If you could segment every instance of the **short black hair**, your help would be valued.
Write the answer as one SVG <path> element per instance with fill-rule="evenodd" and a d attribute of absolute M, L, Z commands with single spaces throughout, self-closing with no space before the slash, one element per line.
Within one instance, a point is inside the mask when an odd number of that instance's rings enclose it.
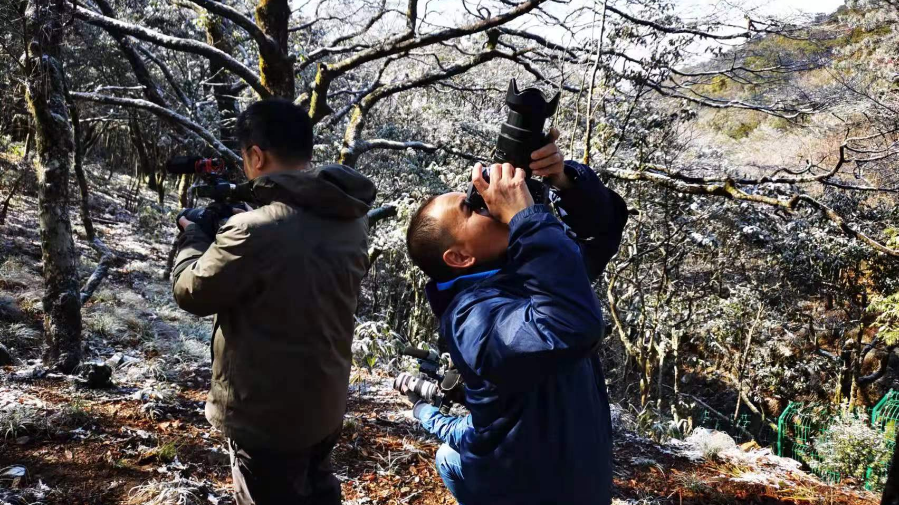
<path fill-rule="evenodd" d="M 446 264 L 443 258 L 443 253 L 453 244 L 453 237 L 451 231 L 447 229 L 435 218 L 428 214 L 428 210 L 438 196 L 434 195 L 428 198 L 416 211 L 412 216 L 406 236 L 407 249 L 412 262 L 417 266 L 429 277 L 438 282 L 448 281 L 457 275 L 456 270 Z"/>
<path fill-rule="evenodd" d="M 268 98 L 253 103 L 238 116 L 236 127 L 236 137 L 242 150 L 255 145 L 265 151 L 269 151 L 282 161 L 298 163 L 311 161 L 313 146 L 312 122 L 306 110 L 290 101 L 282 98 Z"/>

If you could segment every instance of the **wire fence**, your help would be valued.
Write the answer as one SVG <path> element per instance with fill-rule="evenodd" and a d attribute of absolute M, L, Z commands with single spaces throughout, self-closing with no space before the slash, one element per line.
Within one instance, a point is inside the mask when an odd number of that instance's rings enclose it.
<path fill-rule="evenodd" d="M 814 441 L 827 435 L 839 412 L 839 406 L 813 403 L 791 402 L 779 417 L 776 450 L 779 456 L 792 458 L 802 462 L 824 481 L 831 483 L 841 482 L 844 476 L 839 472 L 827 469 L 833 465 L 828 465 L 814 447 Z M 870 420 L 870 426 L 881 433 L 891 453 L 895 445 L 896 430 L 899 423 L 899 392 L 890 390 L 872 410 L 860 409 L 853 414 Z M 866 468 L 864 488 L 878 492 L 888 470 L 888 461 Z"/>

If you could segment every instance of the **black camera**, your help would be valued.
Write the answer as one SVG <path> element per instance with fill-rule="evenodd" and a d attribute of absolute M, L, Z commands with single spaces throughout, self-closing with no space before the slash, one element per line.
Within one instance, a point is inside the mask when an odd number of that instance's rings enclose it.
<path fill-rule="evenodd" d="M 171 174 L 195 174 L 199 176 L 199 181 L 191 186 L 190 190 L 196 197 L 209 198 L 220 204 L 231 203 L 249 202 L 254 200 L 250 183 L 235 184 L 225 179 L 225 165 L 223 160 L 215 158 L 204 158 L 196 156 L 178 156 L 170 159 L 166 165 L 167 172 Z"/>
<path fill-rule="evenodd" d="M 433 350 L 425 350 L 410 346 L 404 349 L 400 354 L 417 358 L 419 365 L 419 375 L 417 376 L 404 372 L 399 374 L 394 381 L 394 389 L 402 393 L 413 392 L 423 400 L 439 408 L 447 413 L 454 403 L 462 403 L 464 396 L 463 384 L 460 373 L 451 364 L 442 370 L 439 354 Z"/>
<path fill-rule="evenodd" d="M 236 208 L 246 209 L 246 202 L 251 202 L 255 200 L 250 183 L 235 184 L 227 180 L 225 176 L 226 167 L 223 160 L 215 158 L 204 158 L 196 156 L 178 156 L 170 159 L 166 165 L 166 170 L 171 174 L 196 174 L 200 179 L 188 189 L 195 197 L 212 199 L 213 203 L 206 207 L 183 209 L 178 216 L 178 221 L 182 217 L 199 224 L 206 234 L 212 236 L 225 221 L 232 216 Z"/>
<path fill-rule="evenodd" d="M 527 186 L 536 204 L 546 203 L 548 199 L 548 190 L 543 183 L 531 178 L 530 166 L 532 153 L 548 143 L 549 138 L 543 131 L 546 120 L 554 114 L 557 108 L 561 94 L 559 91 L 548 101 L 538 88 L 529 88 L 519 91 L 515 79 L 511 79 L 505 100 L 509 110 L 506 122 L 501 127 L 493 156 L 493 163 L 510 163 L 515 167 L 524 169 L 527 177 Z M 486 208 L 483 198 L 471 183 L 467 189 L 466 202 L 474 211 Z M 482 174 L 485 180 L 489 183 L 489 170 L 484 168 Z"/>

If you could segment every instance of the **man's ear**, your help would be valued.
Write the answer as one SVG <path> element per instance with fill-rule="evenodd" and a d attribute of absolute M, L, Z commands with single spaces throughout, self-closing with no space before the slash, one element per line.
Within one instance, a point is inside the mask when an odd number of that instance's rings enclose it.
<path fill-rule="evenodd" d="M 266 164 L 266 153 L 257 146 L 253 145 L 248 148 L 247 151 L 249 155 L 249 165 L 253 172 L 257 175 L 261 173 Z"/>
<path fill-rule="evenodd" d="M 443 259 L 446 264 L 452 268 L 457 269 L 461 269 L 463 270 L 475 266 L 476 258 L 472 256 L 462 249 L 454 246 L 446 250 L 443 254 Z"/>

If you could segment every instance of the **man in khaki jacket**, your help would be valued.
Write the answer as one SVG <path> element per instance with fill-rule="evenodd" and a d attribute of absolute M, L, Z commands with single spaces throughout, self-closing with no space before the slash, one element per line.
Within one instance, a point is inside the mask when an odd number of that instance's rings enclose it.
<path fill-rule="evenodd" d="M 360 282 L 368 266 L 366 214 L 377 192 L 372 182 L 352 169 L 338 164 L 311 168 L 312 125 L 305 110 L 283 99 L 267 99 L 250 105 L 237 120 L 237 134 L 246 173 L 259 208 L 233 215 L 219 230 L 178 217 L 183 232 L 173 274 L 173 294 L 180 308 L 199 316 L 214 315 L 212 382 L 206 406 L 206 418 L 229 439 L 237 505 L 338 504 L 341 498 L 340 487 L 330 468 L 330 453 L 337 440 L 345 411 L 351 360 L 351 343 Z"/>

